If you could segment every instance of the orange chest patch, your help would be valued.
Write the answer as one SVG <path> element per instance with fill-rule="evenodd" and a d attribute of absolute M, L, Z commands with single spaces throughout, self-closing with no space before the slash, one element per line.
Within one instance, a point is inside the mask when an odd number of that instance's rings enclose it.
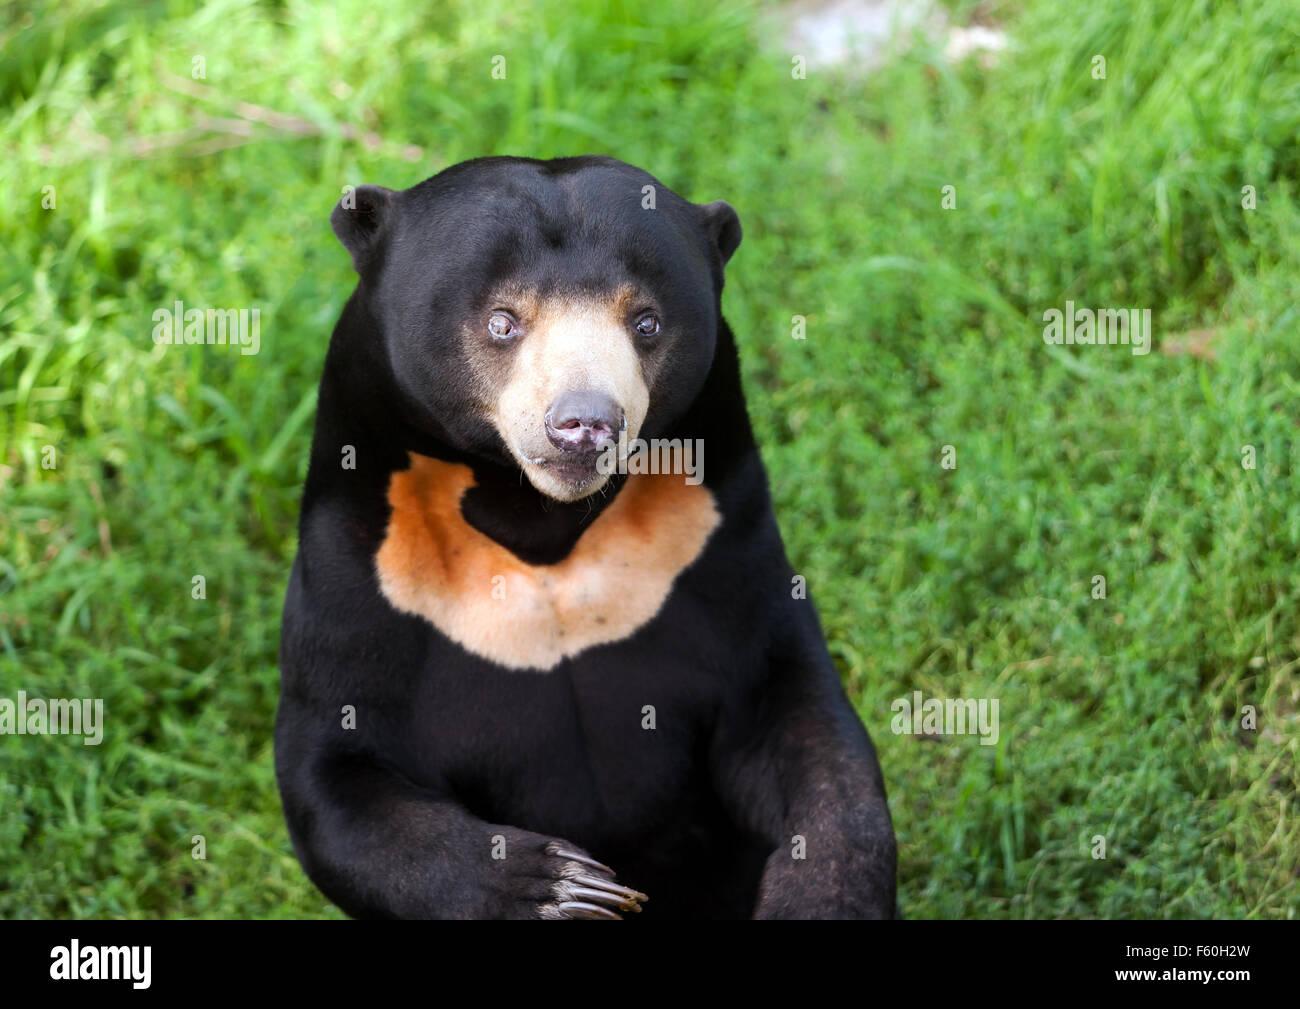
<path fill-rule="evenodd" d="M 512 669 L 547 670 L 590 647 L 625 639 L 650 621 L 661 609 L 678 574 L 698 557 L 721 518 L 711 494 L 702 486 L 686 484 L 681 475 L 631 475 L 617 496 L 582 535 L 569 555 L 555 565 L 529 565 L 465 521 L 460 508 L 461 495 L 475 484 L 469 467 L 411 454 L 411 469 L 394 473 L 387 493 L 393 514 L 375 561 L 382 593 L 397 610 L 425 618 L 449 638 L 483 658 Z"/>

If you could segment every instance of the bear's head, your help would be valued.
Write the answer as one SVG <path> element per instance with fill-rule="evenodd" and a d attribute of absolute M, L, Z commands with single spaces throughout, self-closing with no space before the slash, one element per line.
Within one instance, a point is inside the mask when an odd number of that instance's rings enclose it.
<path fill-rule="evenodd" d="M 404 411 L 426 433 L 470 454 L 520 468 L 539 491 L 560 501 L 575 501 L 598 491 L 608 479 L 596 462 L 609 443 L 624 444 L 666 433 L 699 394 L 714 358 L 724 266 L 741 241 L 737 213 L 724 201 L 690 204 L 641 170 L 607 157 L 542 160 L 493 157 L 461 163 L 406 191 L 361 185 L 343 198 L 330 217 L 334 232 L 351 254 L 360 279 L 357 294 L 375 321 Z"/>

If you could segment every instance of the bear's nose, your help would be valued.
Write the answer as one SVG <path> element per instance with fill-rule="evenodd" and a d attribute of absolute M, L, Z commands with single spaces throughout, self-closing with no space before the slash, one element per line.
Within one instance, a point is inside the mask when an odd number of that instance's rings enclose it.
<path fill-rule="evenodd" d="M 556 447 L 568 452 L 592 452 L 625 428 L 625 415 L 621 407 L 608 395 L 588 390 L 565 392 L 553 402 L 545 417 L 545 428 L 548 439 Z"/>

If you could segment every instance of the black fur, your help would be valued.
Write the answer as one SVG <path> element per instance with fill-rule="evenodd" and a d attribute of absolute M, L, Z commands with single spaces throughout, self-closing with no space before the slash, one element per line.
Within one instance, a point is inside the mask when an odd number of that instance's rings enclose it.
<path fill-rule="evenodd" d="M 608 158 L 531 159 L 489 158 L 458 165 L 405 192 L 362 186 L 331 218 L 361 277 L 334 332 L 325 364 L 295 560 L 284 609 L 275 763 L 292 840 L 308 876 L 349 915 L 389 917 L 533 917 L 550 896 L 559 860 L 543 847 L 555 838 L 614 867 L 620 881 L 650 895 L 643 917 L 894 917 L 895 845 L 880 770 L 869 739 L 842 691 L 810 600 L 792 598 L 792 580 L 742 396 L 734 339 L 719 310 L 724 265 L 740 241 L 740 224 L 727 204 L 690 205 L 639 170 Z M 682 573 L 658 616 L 627 640 L 589 649 L 548 672 L 506 670 L 459 647 L 424 620 L 395 611 L 378 590 L 374 556 L 386 532 L 390 475 L 408 466 L 408 451 L 472 465 L 477 483 L 463 501 L 466 520 L 532 564 L 558 562 L 619 490 L 619 480 L 589 499 L 563 504 L 534 491 L 469 396 L 460 321 L 482 312 L 485 283 L 508 274 L 533 282 L 603 290 L 630 276 L 656 291 L 672 324 L 642 437 L 703 438 L 707 451 L 703 477 L 723 517 L 699 559 Z M 641 209 L 644 185 L 656 186 L 657 210 Z M 641 729 L 643 706 L 655 705 L 657 729 Z M 356 729 L 341 728 L 344 705 L 357 708 Z M 356 470 L 339 465 L 344 445 L 355 447 Z M 806 838 L 806 859 L 792 858 L 792 836 Z M 495 835 L 505 837 L 507 858 L 491 857 Z"/>

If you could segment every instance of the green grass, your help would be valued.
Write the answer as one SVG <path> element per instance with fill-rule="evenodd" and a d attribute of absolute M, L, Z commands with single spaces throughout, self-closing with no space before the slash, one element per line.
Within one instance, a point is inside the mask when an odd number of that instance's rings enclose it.
<path fill-rule="evenodd" d="M 65 737 L 0 737 L 0 916 L 207 917 L 338 915 L 300 871 L 288 845 L 271 768 L 278 623 L 322 353 L 353 276 L 326 220 L 344 185 L 370 181 L 401 188 L 472 155 L 609 153 L 648 169 L 691 200 L 729 199 L 746 227 L 724 297 L 792 561 L 807 578 L 850 692 L 880 750 L 900 843 L 901 906 L 909 917 L 1295 917 L 1300 909 L 1300 624 L 1300 446 L 1300 20 L 1285 0 L 1236 5 L 1166 0 L 984 5 L 1017 41 L 996 68 L 948 67 L 924 41 L 871 77 L 821 70 L 792 81 L 788 50 L 757 43 L 760 21 L 748 7 L 681 0 L 520 5 L 341 3 L 327 13 L 303 2 L 124 5 L 68 0 L 28 16 L 9 4 L 0 45 L 0 696 L 104 697 L 109 733 L 97 749 Z M 1042 312 L 1070 300 L 1087 307 L 1151 307 L 1158 337 L 1212 329 L 1214 358 L 1043 344 Z M 180 299 L 190 306 L 260 307 L 262 353 L 153 346 L 151 313 Z M 892 736 L 890 702 L 911 694 L 1000 698 L 1000 743 Z M 295 117 L 281 128 L 240 119 L 242 101 Z M 189 80 L 194 55 L 207 63 L 201 92 Z M 807 340 L 791 340 L 791 316 L 807 317 Z M 1257 731 L 1239 728 L 1243 705 L 1257 709 Z M 192 835 L 205 835 L 208 860 L 191 859 Z M 956 186 L 957 209 L 941 210 L 942 186 Z M 940 468 L 943 445 L 956 447 L 957 469 Z M 1089 856 L 1095 834 L 1107 837 L 1107 859 Z M 1257 210 L 1241 208 L 1243 185 L 1256 187 Z M 191 599 L 193 575 L 206 577 L 207 599 Z M 1095 574 L 1107 578 L 1107 599 L 1090 598 Z M 490 78 L 495 54 L 506 56 L 507 79 Z M 1106 80 L 1091 77 L 1092 56 L 1106 56 Z M 41 209 L 43 187 L 55 186 L 57 209 Z"/>

